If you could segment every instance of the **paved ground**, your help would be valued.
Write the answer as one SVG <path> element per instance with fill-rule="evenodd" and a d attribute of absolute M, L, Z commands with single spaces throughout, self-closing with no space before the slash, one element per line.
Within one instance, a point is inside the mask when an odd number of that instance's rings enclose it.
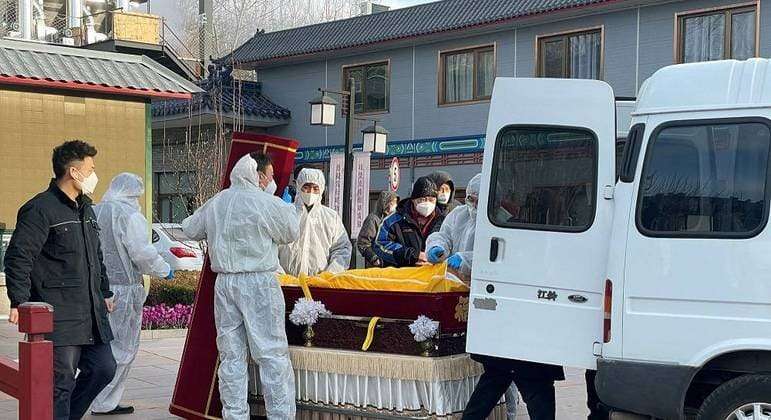
<path fill-rule="evenodd" d="M 174 385 L 178 366 L 185 338 L 166 338 L 142 341 L 140 352 L 130 375 L 124 402 L 137 408 L 136 415 L 108 417 L 112 420 L 134 420 L 175 419 L 167 412 Z M 582 371 L 570 370 L 566 381 L 558 383 L 557 393 L 558 401 L 558 409 L 557 418 L 561 420 L 569 420 L 586 418 L 584 379 Z M 21 336 L 4 319 L 0 319 L 0 355 L 13 358 L 17 358 L 17 344 Z M 17 401 L 0 392 L 0 420 L 17 419 Z M 520 406 L 518 419 L 528 419 L 525 406 Z M 92 419 L 103 419 L 106 417 L 95 417 Z"/>

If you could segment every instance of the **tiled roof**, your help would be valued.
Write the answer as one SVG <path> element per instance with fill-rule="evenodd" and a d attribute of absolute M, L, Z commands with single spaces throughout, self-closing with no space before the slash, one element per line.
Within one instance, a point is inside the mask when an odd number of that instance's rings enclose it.
<path fill-rule="evenodd" d="M 134 55 L 88 50 L 70 47 L 11 40 L 0 40 L 0 84 L 26 85 L 97 92 L 111 94 L 165 98 L 185 98 L 201 90 L 196 86 L 147 57 Z"/>
<path fill-rule="evenodd" d="M 376 43 L 420 36 L 504 22 L 509 20 L 574 8 L 610 2 L 615 0 L 445 0 L 411 7 L 275 32 L 258 33 L 221 61 L 240 63 L 252 63 L 294 56 L 355 47 Z"/>
<path fill-rule="evenodd" d="M 154 103 L 152 110 L 153 117 L 166 117 L 189 113 L 212 112 L 219 110 L 225 113 L 236 112 L 246 116 L 253 116 L 284 120 L 289 119 L 291 115 L 289 110 L 274 103 L 261 94 L 261 86 L 260 82 L 241 81 L 236 84 L 230 76 L 230 69 L 221 69 L 210 72 L 210 77 L 199 83 L 204 93 L 194 94 L 191 100 L 168 100 Z"/>

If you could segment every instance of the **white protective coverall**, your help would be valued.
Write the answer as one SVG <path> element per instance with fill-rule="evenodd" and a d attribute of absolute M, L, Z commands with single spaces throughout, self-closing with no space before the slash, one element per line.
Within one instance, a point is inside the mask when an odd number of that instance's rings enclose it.
<path fill-rule="evenodd" d="M 435 246 L 441 246 L 446 251 L 443 257 L 445 259 L 456 253 L 460 255 L 462 259 L 461 272 L 470 275 L 473 262 L 473 252 L 476 221 L 476 208 L 470 209 L 471 205 L 467 204 L 456 207 L 448 214 L 443 222 L 439 231 L 431 234 L 427 239 L 426 251 Z M 507 419 L 512 420 L 516 417 L 518 400 L 518 395 L 516 386 L 513 382 L 505 394 L 507 405 Z M 478 198 L 481 182 L 481 174 L 477 174 L 468 183 L 466 195 Z"/>
<path fill-rule="evenodd" d="M 170 265 L 165 262 L 151 243 L 148 222 L 140 211 L 139 197 L 145 194 L 142 178 L 130 173 L 121 173 L 112 180 L 101 202 L 93 207 L 101 230 L 100 237 L 104 261 L 111 290 L 114 294 L 115 311 L 109 314 L 109 320 L 114 336 L 111 347 L 117 366 L 114 378 L 93 401 L 92 412 L 110 412 L 117 407 L 123 395 L 130 368 L 138 352 L 142 319 L 142 310 L 146 297 L 142 276 L 146 274 L 164 278 L 170 274 Z"/>
<path fill-rule="evenodd" d="M 309 212 L 303 201 L 299 191 L 303 185 L 310 183 L 318 185 L 322 196 L 325 188 L 325 178 L 322 171 L 310 168 L 304 168 L 299 173 L 296 182 L 298 190 L 294 204 L 300 217 L 300 236 L 298 240 L 288 245 L 279 247 L 279 256 L 282 268 L 285 273 L 295 276 L 302 274 L 309 275 L 315 275 L 321 272 L 339 273 L 349 268 L 352 252 L 352 244 L 342 222 L 340 215 L 336 211 L 317 202 Z"/>
<path fill-rule="evenodd" d="M 266 192 L 260 188 L 256 161 L 246 154 L 237 162 L 230 175 L 231 186 L 212 197 L 191 216 L 182 222 L 183 231 L 194 240 L 207 240 L 212 270 L 216 273 L 214 311 L 220 362 L 218 370 L 223 419 L 249 420 L 248 393 L 248 353 L 258 365 L 268 419 L 294 420 L 296 411 L 294 377 L 289 355 L 285 327 L 285 307 L 284 298 L 275 274 L 279 266 L 277 252 L 278 245 L 294 242 L 299 234 L 298 217 L 293 206 Z"/>
<path fill-rule="evenodd" d="M 470 274 L 473 261 L 473 251 L 476 222 L 475 215 L 473 218 L 469 203 L 463 205 L 455 207 L 445 218 L 438 232 L 433 233 L 427 238 L 426 245 L 426 250 L 430 250 L 433 246 L 440 246 L 446 251 L 442 259 L 445 259 L 456 253 L 460 255 L 462 259 L 461 271 L 466 274 Z M 469 182 L 466 191 L 466 196 L 471 196 L 478 197 L 481 181 L 481 174 L 476 174 Z M 476 213 L 476 207 L 472 210 Z"/>

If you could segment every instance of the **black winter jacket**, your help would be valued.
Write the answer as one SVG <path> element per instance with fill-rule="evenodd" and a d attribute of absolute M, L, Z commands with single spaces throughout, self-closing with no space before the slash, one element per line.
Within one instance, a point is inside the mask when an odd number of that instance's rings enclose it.
<path fill-rule="evenodd" d="M 432 233 L 439 231 L 444 218 L 437 207 L 434 211 L 434 215 L 427 232 L 424 236 L 411 215 L 412 200 L 408 198 L 400 202 L 395 213 L 387 217 L 381 224 L 373 248 L 382 261 L 384 267 L 389 266 L 412 266 L 417 263 L 420 253 L 425 251 L 426 238 Z"/>
<path fill-rule="evenodd" d="M 97 221 L 88 197 L 81 195 L 75 204 L 52 180 L 48 190 L 39 194 L 22 206 L 18 213 L 17 223 L 4 259 L 7 290 L 12 308 L 29 301 L 47 302 L 54 307 L 54 332 L 46 337 L 57 346 L 108 343 L 113 339 L 104 299 L 112 297 L 100 247 Z"/>

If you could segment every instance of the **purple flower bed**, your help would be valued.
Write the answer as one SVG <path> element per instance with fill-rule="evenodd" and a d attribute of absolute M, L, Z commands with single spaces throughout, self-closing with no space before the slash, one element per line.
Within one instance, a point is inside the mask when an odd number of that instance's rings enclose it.
<path fill-rule="evenodd" d="M 162 303 L 154 306 L 146 306 L 143 308 L 142 329 L 172 329 L 187 328 L 191 319 L 192 311 L 192 305 L 177 304 L 172 307 Z"/>

